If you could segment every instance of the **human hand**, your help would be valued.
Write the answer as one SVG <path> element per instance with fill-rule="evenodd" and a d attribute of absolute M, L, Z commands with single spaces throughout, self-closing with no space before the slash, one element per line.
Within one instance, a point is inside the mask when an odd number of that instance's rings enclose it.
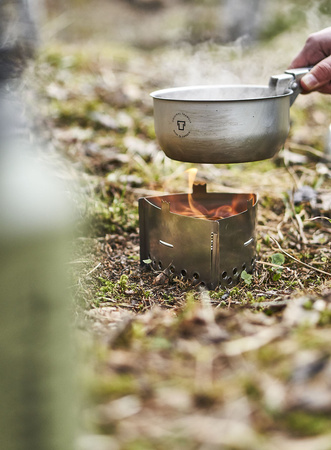
<path fill-rule="evenodd" d="M 293 60 L 289 67 L 290 69 L 310 66 L 314 66 L 311 71 L 302 77 L 300 82 L 305 94 L 306 92 L 317 91 L 327 94 L 331 94 L 331 26 L 318 32 L 312 34 L 308 37 L 304 46 L 297 56 Z"/>

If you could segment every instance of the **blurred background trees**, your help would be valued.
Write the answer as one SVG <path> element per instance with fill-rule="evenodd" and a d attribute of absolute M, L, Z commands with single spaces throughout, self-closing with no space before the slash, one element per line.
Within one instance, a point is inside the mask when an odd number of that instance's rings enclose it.
<path fill-rule="evenodd" d="M 97 38 L 133 43 L 138 46 L 152 48 L 161 45 L 177 44 L 181 42 L 197 43 L 207 40 L 224 43 L 240 40 L 245 43 L 252 43 L 256 41 L 267 41 L 288 29 L 312 31 L 325 27 L 331 16 L 331 5 L 329 0 L 263 0 L 107 0 L 77 0 L 63 1 L 46 0 L 45 7 L 46 17 L 53 20 L 48 25 L 48 33 L 64 40 Z"/>

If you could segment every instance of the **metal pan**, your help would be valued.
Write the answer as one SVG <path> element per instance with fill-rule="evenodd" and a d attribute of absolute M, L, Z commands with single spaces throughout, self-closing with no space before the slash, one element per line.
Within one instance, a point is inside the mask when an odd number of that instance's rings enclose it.
<path fill-rule="evenodd" d="M 283 74 L 271 76 L 268 86 L 241 85 L 228 86 L 222 85 L 185 87 L 160 90 L 152 92 L 154 111 L 155 132 L 160 145 L 167 156 L 173 159 L 186 162 L 203 163 L 233 163 L 246 162 L 267 159 L 273 157 L 282 147 L 288 134 L 290 125 L 290 117 L 289 110 L 295 99 L 300 92 L 300 79 L 310 68 L 288 70 Z"/>

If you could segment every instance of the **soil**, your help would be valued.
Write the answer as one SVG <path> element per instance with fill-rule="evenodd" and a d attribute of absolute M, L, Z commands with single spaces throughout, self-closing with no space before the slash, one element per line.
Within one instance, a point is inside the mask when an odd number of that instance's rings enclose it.
<path fill-rule="evenodd" d="M 266 83 L 270 74 L 282 72 L 304 40 L 303 30 L 288 29 L 266 42 L 244 47 L 238 42 L 225 45 L 208 40 L 189 42 L 185 39 L 137 46 L 129 42 L 88 40 L 68 43 L 67 35 L 45 44 L 31 73 L 40 105 L 37 127 L 51 149 L 40 157 L 57 160 L 59 176 L 70 184 L 69 196 L 76 206 L 78 216 L 71 268 L 75 328 L 81 359 L 81 382 L 85 395 L 82 408 L 79 448 L 95 450 L 186 449 L 330 449 L 331 401 L 330 391 L 331 287 L 330 239 L 331 231 L 331 160 L 325 149 L 331 110 L 329 98 L 316 93 L 300 97 L 291 109 L 291 130 L 283 150 L 271 161 L 231 165 L 197 165 L 199 180 L 205 182 L 211 192 L 255 192 L 259 198 L 257 226 L 257 253 L 254 273 L 243 273 L 237 286 L 209 291 L 198 283 L 176 277 L 168 269 L 158 270 L 140 262 L 138 199 L 145 196 L 188 191 L 185 170 L 193 165 L 169 160 L 158 146 L 154 133 L 152 101 L 148 92 L 171 85 L 227 82 Z M 256 58 L 264 63 L 263 67 L 251 63 Z"/>

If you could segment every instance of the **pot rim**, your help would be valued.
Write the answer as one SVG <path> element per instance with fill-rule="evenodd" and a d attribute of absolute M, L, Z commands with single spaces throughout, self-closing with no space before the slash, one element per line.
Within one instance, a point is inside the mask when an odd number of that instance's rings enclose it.
<path fill-rule="evenodd" d="M 209 99 L 199 98 L 182 98 L 171 97 L 169 94 L 199 90 L 222 89 L 226 90 L 235 89 L 264 89 L 267 91 L 271 89 L 266 85 L 244 85 L 239 84 L 235 85 L 196 85 L 181 87 L 176 87 L 157 90 L 150 93 L 150 95 L 153 99 L 160 100 L 183 102 L 213 103 L 216 102 L 235 102 L 250 101 L 274 99 L 292 96 L 293 92 L 291 89 L 287 89 L 283 94 L 276 94 L 265 96 L 260 95 L 241 98 L 213 98 Z"/>

